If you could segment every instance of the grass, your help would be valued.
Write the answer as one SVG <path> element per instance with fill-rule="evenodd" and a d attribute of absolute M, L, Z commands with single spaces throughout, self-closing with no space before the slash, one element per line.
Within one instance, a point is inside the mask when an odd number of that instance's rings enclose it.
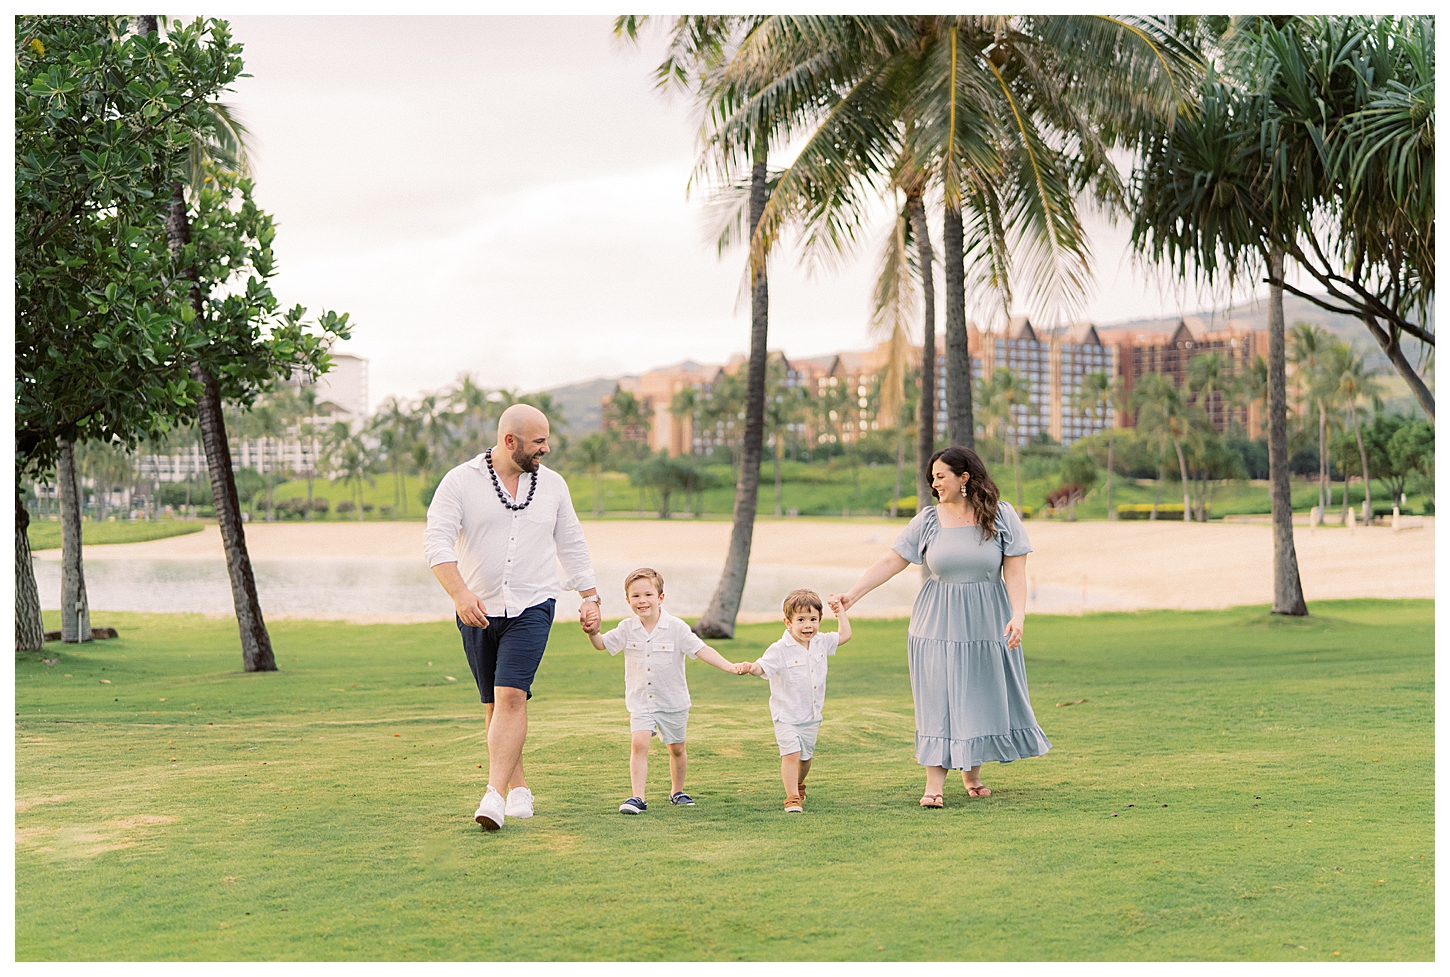
<path fill-rule="evenodd" d="M 148 520 L 107 522 L 82 521 L 82 545 L 93 545 L 140 542 L 199 532 L 208 524 L 203 522 L 163 519 L 152 521 Z M 62 544 L 62 531 L 60 521 L 30 521 L 27 534 L 32 551 L 46 549 L 59 549 Z"/>
<path fill-rule="evenodd" d="M 122 638 L 16 656 L 16 959 L 643 960 L 1231 959 L 1324 960 L 1434 959 L 1433 601 L 1316 602 L 1308 619 L 1272 619 L 1264 608 L 1035 618 L 1028 623 L 1027 662 L 1035 710 L 1055 749 L 1044 757 L 984 770 L 994 796 L 968 802 L 958 778 L 949 779 L 945 811 L 920 811 L 921 772 L 911 758 L 913 721 L 901 621 L 865 621 L 835 661 L 806 815 L 785 817 L 764 682 L 691 665 L 690 787 L 700 806 L 684 810 L 663 804 L 668 772 L 660 747 L 652 751 L 650 813 L 629 819 L 614 812 L 629 791 L 621 661 L 591 650 L 575 625 L 557 627 L 535 687 L 527 761 L 539 815 L 484 835 L 470 818 L 484 781 L 483 716 L 452 626 L 273 622 L 280 673 L 241 674 L 235 623 L 196 616 L 99 614 Z M 731 661 L 756 657 L 780 627 L 758 624 L 715 646 Z"/>

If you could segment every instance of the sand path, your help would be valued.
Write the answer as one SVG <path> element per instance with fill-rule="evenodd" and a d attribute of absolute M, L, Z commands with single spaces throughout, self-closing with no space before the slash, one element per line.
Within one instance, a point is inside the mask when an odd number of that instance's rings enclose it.
<path fill-rule="evenodd" d="M 1272 591 L 1271 529 L 1267 524 L 1029 521 L 1026 526 L 1035 550 L 1028 563 L 1034 606 L 1060 613 L 1083 609 L 1205 609 L 1268 602 Z M 1294 529 L 1303 589 L 1308 599 L 1434 597 L 1434 519 L 1417 528 L 1396 532 L 1384 527 Z M 862 570 L 885 552 L 903 523 L 884 521 L 765 520 L 757 523 L 752 552 L 752 567 L 846 570 Z M 254 561 L 378 558 L 421 561 L 423 523 L 416 522 L 251 524 L 247 528 L 248 548 Z M 585 521 L 584 526 L 595 562 L 613 567 L 650 564 L 667 573 L 670 565 L 719 566 L 728 547 L 731 526 L 727 522 Z M 219 532 L 213 525 L 200 533 L 142 543 L 87 547 L 87 561 L 145 559 L 219 561 L 223 556 Z M 908 610 L 899 594 L 888 604 L 877 603 L 870 613 L 899 616 Z M 40 558 L 59 559 L 59 551 L 45 551 Z"/>

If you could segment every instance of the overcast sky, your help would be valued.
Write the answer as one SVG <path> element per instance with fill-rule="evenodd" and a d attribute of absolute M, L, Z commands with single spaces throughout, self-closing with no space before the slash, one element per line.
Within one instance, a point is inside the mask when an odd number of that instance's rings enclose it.
<path fill-rule="evenodd" d="M 695 126 L 687 102 L 658 94 L 651 75 L 662 45 L 656 33 L 639 49 L 616 42 L 606 17 L 240 17 L 230 19 L 250 74 L 229 97 L 251 130 L 257 202 L 277 218 L 280 269 L 273 286 L 282 303 L 350 312 L 355 334 L 338 348 L 370 358 L 371 402 L 443 387 L 468 370 L 484 385 L 529 391 L 597 376 L 642 371 L 688 358 L 719 362 L 747 348 L 749 307 L 735 305 L 745 256 L 738 251 L 719 258 L 707 238 L 702 199 L 687 199 L 686 184 L 695 160 Z M 834 274 L 805 275 L 787 248 L 771 266 L 771 347 L 801 356 L 868 346 L 868 305 L 877 240 L 873 238 L 858 257 Z M 1098 288 L 1085 313 L 1099 323 L 1192 311 L 1202 304 L 1194 294 L 1164 294 L 1124 257 L 1125 231 L 1092 221 Z"/>

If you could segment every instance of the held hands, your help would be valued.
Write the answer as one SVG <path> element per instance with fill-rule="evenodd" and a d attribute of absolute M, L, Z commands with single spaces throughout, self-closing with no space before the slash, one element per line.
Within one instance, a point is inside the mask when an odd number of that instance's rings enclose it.
<path fill-rule="evenodd" d="M 586 600 L 581 603 L 579 611 L 581 628 L 587 634 L 594 634 L 599 631 L 602 616 L 599 603 L 592 600 Z"/>
<path fill-rule="evenodd" d="M 1024 620 L 1021 615 L 1014 615 L 1009 622 L 1004 630 L 1003 636 L 1007 638 L 1008 649 L 1016 649 L 1020 645 L 1023 632 Z"/>
<path fill-rule="evenodd" d="M 752 674 L 754 663 L 750 662 L 740 662 L 731 666 L 732 673 L 739 675 Z"/>
<path fill-rule="evenodd" d="M 856 602 L 847 594 L 834 594 L 829 595 L 827 603 L 835 614 L 839 615 L 842 610 L 848 610 Z"/>

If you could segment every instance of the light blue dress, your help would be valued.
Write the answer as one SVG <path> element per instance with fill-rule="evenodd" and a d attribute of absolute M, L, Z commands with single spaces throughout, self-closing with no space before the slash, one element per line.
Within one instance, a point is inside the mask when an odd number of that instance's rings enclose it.
<path fill-rule="evenodd" d="M 915 600 L 908 632 L 908 657 L 916 720 L 916 756 L 920 765 L 964 769 L 986 762 L 1006 762 L 1047 753 L 1051 745 L 1037 723 L 1029 701 L 1022 648 L 1009 649 L 1003 633 L 1013 613 L 1001 574 L 1003 556 L 1022 556 L 1032 551 L 1024 528 L 1011 504 L 999 502 L 995 538 L 983 542 L 979 526 L 941 527 L 934 505 L 915 515 L 891 548 L 914 565 L 924 563 L 929 573 Z"/>

